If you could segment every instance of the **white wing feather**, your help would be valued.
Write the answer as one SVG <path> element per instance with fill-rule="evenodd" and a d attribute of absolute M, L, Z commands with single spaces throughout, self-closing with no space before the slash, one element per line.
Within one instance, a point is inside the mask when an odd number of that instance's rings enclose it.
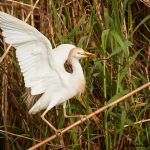
<path fill-rule="evenodd" d="M 31 88 L 31 94 L 34 95 L 44 93 L 49 85 L 55 85 L 59 86 L 61 83 L 59 76 L 53 68 L 55 67 L 54 64 L 52 47 L 51 44 L 48 39 L 37 30 L 31 26 L 20 20 L 14 17 L 2 12 L 0 12 L 0 27 L 3 31 L 2 33 L 5 38 L 5 41 L 10 44 L 12 44 L 12 46 L 16 48 L 16 55 L 18 59 L 20 67 L 21 67 L 21 71 L 23 74 L 25 82 L 25 86 Z"/>

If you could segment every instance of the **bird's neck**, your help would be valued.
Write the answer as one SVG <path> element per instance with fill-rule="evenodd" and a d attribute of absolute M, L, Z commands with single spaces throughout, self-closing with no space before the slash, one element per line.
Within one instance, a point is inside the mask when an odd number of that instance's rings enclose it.
<path fill-rule="evenodd" d="M 81 64 L 80 64 L 78 59 L 72 59 L 72 70 L 73 68 L 72 76 L 75 82 L 76 83 L 80 83 L 78 85 L 80 86 L 77 87 L 80 92 L 80 93 L 84 92 L 85 88 L 85 80 L 82 67 L 81 68 Z"/>
<path fill-rule="evenodd" d="M 78 59 L 72 59 L 71 63 L 72 61 L 72 65 L 73 73 L 72 74 L 76 75 L 76 74 L 81 77 L 84 77 L 83 71 L 81 65 L 82 64 L 80 64 Z"/>

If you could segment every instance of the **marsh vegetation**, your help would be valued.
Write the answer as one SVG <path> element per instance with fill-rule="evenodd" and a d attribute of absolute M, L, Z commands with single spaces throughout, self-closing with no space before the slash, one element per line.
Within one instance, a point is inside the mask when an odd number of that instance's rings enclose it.
<path fill-rule="evenodd" d="M 32 12 L 27 22 L 35 27 L 49 39 L 54 47 L 63 43 L 71 43 L 88 51 L 95 53 L 97 57 L 93 59 L 82 60 L 81 62 L 86 78 L 87 85 L 85 93 L 79 97 L 78 96 L 70 100 L 67 109 L 69 115 L 80 114 L 89 114 L 110 102 L 112 102 L 144 84 L 150 82 L 150 4 L 149 0 L 108 0 L 104 1 L 92 0 L 61 0 L 40 0 L 34 8 L 35 0 L 10 1 L 0 1 L 0 10 L 16 17 L 24 21 L 31 12 Z M 109 108 L 88 120 L 71 129 L 60 138 L 56 138 L 47 144 L 42 146 L 41 149 L 85 149 L 92 150 L 128 149 L 132 148 L 140 150 L 147 149 L 150 144 L 150 123 L 148 119 L 150 119 L 150 87 L 147 87 L 121 102 L 114 106 Z M 9 149 L 18 150 L 27 149 L 38 142 L 34 140 L 42 141 L 55 133 L 41 120 L 40 115 L 29 116 L 27 107 L 23 100 L 23 95 L 26 90 L 24 84 L 23 78 L 15 54 L 15 49 L 11 48 L 6 55 L 6 50 L 8 46 L 4 42 L 3 38 L 0 33 L 0 55 L 1 57 L 0 72 L 0 145 L 1 149 Z M 64 119 L 62 105 L 53 109 L 48 113 L 47 117 L 53 124 L 56 128 L 65 128 L 79 119 Z M 67 70 L 70 70 L 71 68 L 67 66 Z"/>

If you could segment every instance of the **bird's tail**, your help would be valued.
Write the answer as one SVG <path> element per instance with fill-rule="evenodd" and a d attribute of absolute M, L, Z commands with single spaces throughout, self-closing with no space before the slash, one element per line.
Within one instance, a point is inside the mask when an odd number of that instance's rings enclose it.
<path fill-rule="evenodd" d="M 35 95 L 31 95 L 31 89 L 30 88 L 26 88 L 26 90 L 23 96 L 23 100 L 24 100 L 26 104 L 28 109 L 30 109 L 33 105 L 42 95 L 43 94 Z"/>
<path fill-rule="evenodd" d="M 31 108 L 29 111 L 29 114 L 35 114 L 39 112 L 44 109 L 46 109 L 49 105 L 48 96 L 47 98 L 47 93 L 44 93 L 38 100 L 37 102 L 36 100 L 36 102 Z"/>

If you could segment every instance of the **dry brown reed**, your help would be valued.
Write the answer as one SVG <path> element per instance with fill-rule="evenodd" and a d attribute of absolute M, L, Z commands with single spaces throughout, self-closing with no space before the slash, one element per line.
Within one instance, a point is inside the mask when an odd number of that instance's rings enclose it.
<path fill-rule="evenodd" d="M 68 149 L 119 149 L 129 145 L 133 146 L 134 142 L 146 147 L 150 140 L 149 137 L 150 130 L 148 125 L 150 116 L 149 109 L 149 89 L 148 89 L 150 78 L 150 61 L 149 32 L 150 28 L 147 22 L 149 15 L 149 0 L 130 1 L 116 1 L 112 0 L 108 1 L 88 0 L 83 1 L 77 0 L 68 0 L 64 1 L 52 0 L 27 0 L 23 2 L 11 0 L 0 1 L 0 11 L 5 12 L 25 21 L 35 27 L 49 39 L 54 47 L 62 43 L 72 43 L 89 51 L 93 51 L 97 54 L 97 58 L 93 61 L 83 62 L 82 63 L 87 80 L 87 87 L 85 95 L 80 98 L 76 98 L 80 102 L 76 102 L 72 98 L 71 108 L 75 108 L 72 113 L 77 113 L 89 114 L 87 117 L 77 121 L 72 119 L 68 120 L 64 120 L 62 113 L 62 109 L 58 107 L 49 112 L 47 118 L 59 128 L 63 128 L 61 137 L 57 137 L 41 120 L 39 116 L 29 116 L 27 107 L 23 100 L 23 96 L 26 91 L 22 75 L 17 61 L 15 55 L 15 49 L 8 45 L 6 45 L 0 31 L 0 109 L 0 136 L 2 145 L 1 149 L 13 150 L 18 149 L 29 149 L 34 149 L 41 146 L 40 149 L 57 149 L 61 148 Z M 122 96 L 135 89 L 134 93 L 131 92 L 127 97 Z M 139 89 L 143 91 L 137 90 L 144 83 L 148 83 L 143 87 Z M 33 147 L 31 147 L 37 143 L 36 139 L 40 143 Z M 72 114 L 70 109 L 68 113 Z M 86 120 L 92 117 L 92 120 Z M 130 63 L 134 58 L 134 62 Z M 137 54 L 136 59 L 134 54 Z M 45 144 L 50 141 L 50 144 Z M 126 99 L 129 95 L 131 97 Z"/>

